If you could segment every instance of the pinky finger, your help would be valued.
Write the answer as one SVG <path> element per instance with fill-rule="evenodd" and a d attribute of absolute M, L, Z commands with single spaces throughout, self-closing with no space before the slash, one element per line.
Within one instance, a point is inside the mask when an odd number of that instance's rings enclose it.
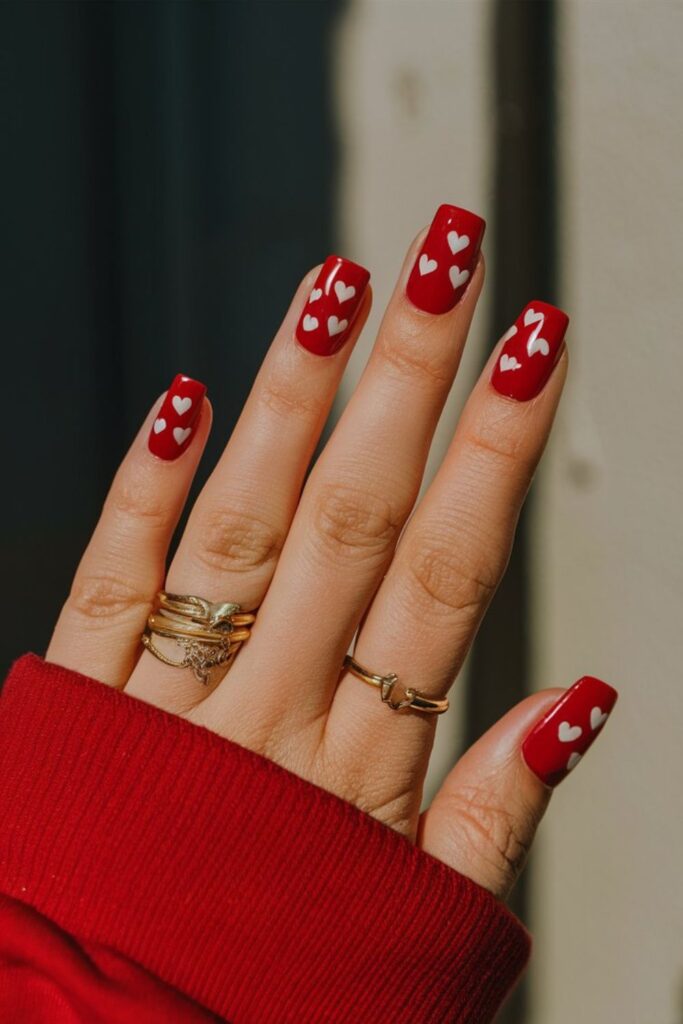
<path fill-rule="evenodd" d="M 206 442 L 211 423 L 211 411 L 203 384 L 178 374 L 166 394 L 150 412 L 114 478 L 97 525 L 74 578 L 73 585 L 61 613 L 46 655 L 48 660 L 90 676 L 119 689 L 125 685 L 140 652 L 139 642 L 156 593 L 162 585 L 168 548 Z"/>
<path fill-rule="evenodd" d="M 617 692 L 607 684 L 592 677 L 584 677 L 567 690 L 548 690 L 532 695 L 512 709 L 467 751 L 448 775 L 429 808 L 422 814 L 417 845 L 501 898 L 507 898 L 524 865 L 538 825 L 546 809 L 553 788 L 575 768 L 604 725 L 616 702 Z"/>

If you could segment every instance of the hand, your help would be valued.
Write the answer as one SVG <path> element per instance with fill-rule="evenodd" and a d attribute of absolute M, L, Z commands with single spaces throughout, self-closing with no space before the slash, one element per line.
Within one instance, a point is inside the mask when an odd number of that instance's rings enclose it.
<path fill-rule="evenodd" d="M 466 211 L 444 206 L 410 248 L 361 381 L 304 486 L 304 480 L 346 363 L 372 303 L 364 269 L 333 257 L 305 277 L 264 361 L 234 433 L 196 503 L 165 579 L 166 554 L 210 428 L 211 409 L 202 385 L 182 376 L 153 408 L 117 474 L 56 628 L 46 657 L 235 740 L 361 808 L 501 898 L 509 894 L 555 784 L 572 768 L 603 724 L 616 696 L 610 686 L 587 678 L 568 691 L 548 690 L 523 700 L 456 763 L 429 809 L 419 814 L 437 716 L 383 705 L 378 690 L 340 668 L 358 630 L 354 658 L 375 673 L 398 673 L 397 698 L 408 686 L 433 699 L 443 699 L 456 676 L 508 560 L 518 514 L 549 433 L 566 374 L 565 314 L 534 300 L 498 345 L 464 409 L 445 459 L 424 497 L 415 505 L 434 430 L 456 372 L 485 273 L 479 247 L 484 222 Z M 187 669 L 169 667 L 141 648 L 140 638 L 160 586 L 171 592 L 240 603 L 244 609 L 260 609 L 251 635 L 227 673 L 215 668 L 206 687 Z"/>

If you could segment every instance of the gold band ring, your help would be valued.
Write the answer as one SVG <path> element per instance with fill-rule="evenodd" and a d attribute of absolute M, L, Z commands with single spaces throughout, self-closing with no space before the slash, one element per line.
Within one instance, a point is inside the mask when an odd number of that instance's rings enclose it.
<path fill-rule="evenodd" d="M 229 668 L 241 645 L 249 638 L 250 628 L 256 617 L 253 612 L 243 612 L 240 605 L 233 602 L 211 602 L 196 596 L 171 594 L 162 590 L 157 596 L 157 608 L 149 615 L 145 631 L 141 639 L 143 646 L 159 660 L 168 665 L 181 668 L 191 668 L 196 678 L 204 684 L 208 683 L 211 669 L 219 666 Z M 179 660 L 170 657 L 158 648 L 154 640 L 155 636 L 173 639 L 184 652 Z"/>
<path fill-rule="evenodd" d="M 406 688 L 404 697 L 397 701 L 393 699 L 393 691 L 399 677 L 394 673 L 383 675 L 373 673 L 366 669 L 357 662 L 350 655 L 346 655 L 344 662 L 344 668 L 363 681 L 380 689 L 381 700 L 393 710 L 401 710 L 409 708 L 424 713 L 441 714 L 448 710 L 449 704 L 448 699 L 436 700 L 428 698 L 412 688 Z"/>

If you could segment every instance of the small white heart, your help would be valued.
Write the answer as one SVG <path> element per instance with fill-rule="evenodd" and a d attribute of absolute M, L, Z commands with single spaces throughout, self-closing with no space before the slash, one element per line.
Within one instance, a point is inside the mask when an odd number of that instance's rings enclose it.
<path fill-rule="evenodd" d="M 590 715 L 590 722 L 592 730 L 596 730 L 601 727 L 608 718 L 609 712 L 602 712 L 601 708 L 596 706 L 592 708 Z"/>
<path fill-rule="evenodd" d="M 334 283 L 334 289 L 340 304 L 347 301 L 355 296 L 356 290 L 354 286 L 348 286 L 342 281 L 340 280 Z"/>
<path fill-rule="evenodd" d="M 422 276 L 426 275 L 437 269 L 438 263 L 435 259 L 430 260 L 427 254 L 423 253 L 420 258 L 419 263 L 419 271 Z"/>
<path fill-rule="evenodd" d="M 164 418 L 161 417 L 156 419 L 153 425 L 153 430 L 155 434 L 159 434 L 166 428 L 167 424 Z"/>
<path fill-rule="evenodd" d="M 567 763 L 567 771 L 572 771 L 581 760 L 583 755 L 577 752 L 572 752 L 569 757 Z"/>
<path fill-rule="evenodd" d="M 447 234 L 447 241 L 452 253 L 454 255 L 468 247 L 470 243 L 470 238 L 466 235 L 459 235 L 454 229 Z"/>
<path fill-rule="evenodd" d="M 536 323 L 543 323 L 544 319 L 544 313 L 536 312 L 533 308 L 529 308 L 525 313 L 524 318 L 524 326 L 529 326 Z"/>
<path fill-rule="evenodd" d="M 348 326 L 348 321 L 344 319 L 340 321 L 336 316 L 329 316 L 327 323 L 329 336 L 333 336 L 338 334 L 345 330 Z"/>
<path fill-rule="evenodd" d="M 549 343 L 546 339 L 536 336 L 533 333 L 527 344 L 527 352 L 530 357 L 536 352 L 540 352 L 544 356 L 548 356 L 550 351 Z"/>
<path fill-rule="evenodd" d="M 190 409 L 193 403 L 191 397 L 186 397 L 182 398 L 176 395 L 172 397 L 172 403 L 173 407 L 179 416 L 181 416 Z"/>
<path fill-rule="evenodd" d="M 502 343 L 506 342 L 517 334 L 517 327 L 513 324 L 504 335 L 500 339 Z"/>
<path fill-rule="evenodd" d="M 308 331 L 308 332 L 316 330 L 319 326 L 319 322 L 317 318 L 307 314 L 304 317 L 302 325 L 304 331 Z"/>
<path fill-rule="evenodd" d="M 571 726 L 567 720 L 560 723 L 558 730 L 558 737 L 560 741 L 565 743 L 574 741 L 582 735 L 582 728 L 579 726 Z"/>
<path fill-rule="evenodd" d="M 521 368 L 521 365 L 515 357 L 504 354 L 501 357 L 499 365 L 501 372 L 504 372 L 514 370 Z"/>
<path fill-rule="evenodd" d="M 174 439 L 178 445 L 182 445 L 191 433 L 191 427 L 184 428 L 178 427 L 173 428 L 173 435 Z"/>
<path fill-rule="evenodd" d="M 470 273 L 467 269 L 461 271 L 457 265 L 453 265 L 449 270 L 449 278 L 454 289 L 456 289 L 464 284 L 469 279 Z"/>
<path fill-rule="evenodd" d="M 309 303 L 314 302 L 321 298 L 322 294 L 323 294 L 322 289 L 318 288 L 314 288 L 311 292 L 309 298 Z"/>

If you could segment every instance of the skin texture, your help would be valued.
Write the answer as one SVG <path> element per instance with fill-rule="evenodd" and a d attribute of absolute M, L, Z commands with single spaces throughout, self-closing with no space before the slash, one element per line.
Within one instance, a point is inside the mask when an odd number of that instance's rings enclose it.
<path fill-rule="evenodd" d="M 47 658 L 191 720 L 252 749 L 360 807 L 499 896 L 507 896 L 523 864 L 551 791 L 527 769 L 520 752 L 524 738 L 562 692 L 546 691 L 525 699 L 472 747 L 453 768 L 429 810 L 419 813 L 437 717 L 388 710 L 374 689 L 339 669 L 360 625 L 354 657 L 377 672 L 396 671 L 402 683 L 439 699 L 448 693 L 507 563 L 519 511 L 549 433 L 566 375 L 567 359 L 564 347 L 543 390 L 524 403 L 497 393 L 489 381 L 502 347 L 499 343 L 469 398 L 441 468 L 419 504 L 415 505 L 435 427 L 456 373 L 485 273 L 481 255 L 458 305 L 441 315 L 419 311 L 406 296 L 406 282 L 426 234 L 426 228 L 410 247 L 363 376 L 325 448 L 306 480 L 307 471 L 354 343 L 368 315 L 373 296 L 367 287 L 342 348 L 326 357 L 306 350 L 296 339 L 296 328 L 321 268 L 316 266 L 302 281 L 261 368 L 237 426 L 193 510 L 167 575 L 165 556 L 211 425 L 210 403 L 205 399 L 192 439 L 180 456 L 169 462 L 151 455 L 146 439 L 163 400 L 157 400 L 121 466 L 56 627 Z M 241 603 L 244 609 L 260 607 L 256 625 L 225 679 L 217 671 L 207 689 L 188 672 L 168 667 L 140 648 L 139 638 L 159 588 Z"/>

